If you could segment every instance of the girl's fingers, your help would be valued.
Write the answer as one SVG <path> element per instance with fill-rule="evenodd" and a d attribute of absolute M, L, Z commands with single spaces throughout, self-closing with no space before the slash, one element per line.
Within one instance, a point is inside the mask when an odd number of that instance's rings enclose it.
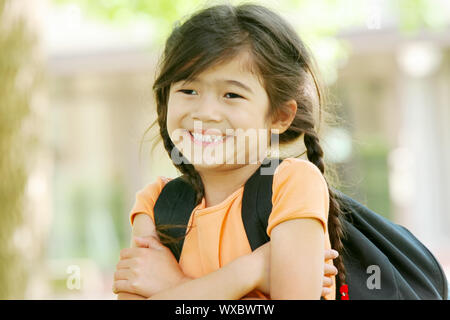
<path fill-rule="evenodd" d="M 331 289 L 326 287 L 325 287 L 323 288 L 322 289 L 322 294 L 321 296 L 325 297 L 327 295 L 331 293 Z"/>
<path fill-rule="evenodd" d="M 143 248 L 147 248 L 151 245 L 150 244 L 149 238 L 145 237 L 142 237 L 134 236 L 133 239 L 136 246 L 139 247 Z"/>
<path fill-rule="evenodd" d="M 133 248 L 125 248 L 120 251 L 120 259 L 128 259 L 136 257 L 141 256 L 147 252 L 145 251 L 149 248 L 131 247 Z"/>
<path fill-rule="evenodd" d="M 339 255 L 338 251 L 337 251 L 333 249 L 328 249 L 326 250 L 325 251 L 325 260 L 328 260 L 337 258 Z"/>
<path fill-rule="evenodd" d="M 118 269 L 114 274 L 114 280 L 130 280 L 132 276 L 132 273 L 130 269 Z"/>
<path fill-rule="evenodd" d="M 120 292 L 123 292 L 134 293 L 131 285 L 129 280 L 115 280 L 113 284 L 112 291 L 116 294 Z"/>
<path fill-rule="evenodd" d="M 336 267 L 327 263 L 325 263 L 324 266 L 324 275 L 327 276 L 333 276 L 337 275 L 338 271 Z"/>
<path fill-rule="evenodd" d="M 120 251 L 120 259 L 125 259 L 132 258 L 134 256 L 136 248 L 125 248 Z"/>
<path fill-rule="evenodd" d="M 116 264 L 116 268 L 117 270 L 122 269 L 126 269 L 131 268 L 135 266 L 135 262 L 134 259 L 123 259 L 125 260 L 121 260 Z"/>
<path fill-rule="evenodd" d="M 164 248 L 164 244 L 163 246 L 160 241 L 156 238 L 154 237 L 150 237 L 149 240 L 149 248 L 157 249 L 161 249 Z"/>
<path fill-rule="evenodd" d="M 333 282 L 331 281 L 333 280 L 329 277 L 324 276 L 323 279 L 323 287 L 331 287 Z"/>
<path fill-rule="evenodd" d="M 163 246 L 162 245 L 158 239 L 152 236 L 142 237 L 135 237 L 137 236 L 133 237 L 135 243 L 137 247 L 146 248 L 150 248 L 159 249 Z"/>

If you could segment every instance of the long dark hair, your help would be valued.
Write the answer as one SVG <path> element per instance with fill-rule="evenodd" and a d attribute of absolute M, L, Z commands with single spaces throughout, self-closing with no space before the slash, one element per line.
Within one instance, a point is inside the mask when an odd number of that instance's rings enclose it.
<path fill-rule="evenodd" d="M 326 103 L 325 91 L 317 74 L 317 68 L 310 52 L 293 28 L 278 14 L 263 6 L 251 3 L 246 3 L 236 6 L 228 4 L 216 5 L 202 9 L 188 17 L 184 23 L 177 22 L 166 42 L 163 54 L 158 66 L 158 72 L 153 87 L 156 102 L 157 118 L 146 132 L 158 122 L 160 137 L 169 156 L 175 147 L 169 136 L 167 129 L 167 107 L 170 88 L 171 84 L 183 80 L 189 80 L 208 68 L 216 64 L 229 61 L 243 51 L 247 51 L 250 55 L 249 70 L 262 79 L 269 98 L 269 116 L 274 117 L 283 112 L 287 101 L 294 99 L 297 103 L 297 112 L 289 128 L 279 136 L 280 146 L 294 141 L 303 135 L 308 160 L 317 166 L 325 177 L 324 153 L 319 140 L 318 129 L 322 120 Z M 343 248 L 342 239 L 344 235 L 341 219 L 342 212 L 340 202 L 327 181 L 329 194 L 329 210 L 328 227 L 332 248 L 342 253 Z M 204 195 L 204 187 L 199 174 L 190 163 L 184 161 L 180 164 L 173 163 L 196 191 L 196 205 L 200 203 Z M 345 269 L 341 253 L 333 262 L 338 270 L 338 284 L 345 284 Z M 319 117 L 314 116 L 317 109 Z"/>

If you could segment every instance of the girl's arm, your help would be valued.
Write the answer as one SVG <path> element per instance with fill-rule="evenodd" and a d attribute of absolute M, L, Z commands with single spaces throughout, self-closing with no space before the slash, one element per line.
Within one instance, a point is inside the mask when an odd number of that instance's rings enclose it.
<path fill-rule="evenodd" d="M 131 258 L 139 256 L 141 267 L 134 265 L 135 270 L 147 270 L 149 266 L 153 266 L 152 270 L 148 270 L 148 275 L 143 271 L 135 272 L 130 280 L 130 275 L 120 270 L 115 273 L 115 290 L 123 297 L 131 299 L 140 299 L 151 296 L 151 299 L 240 299 L 255 288 L 268 294 L 269 290 L 270 242 L 262 246 L 250 254 L 243 256 L 214 272 L 198 279 L 192 279 L 185 276 L 174 259 L 170 251 L 165 247 L 154 241 L 152 246 L 148 246 L 151 250 L 131 249 L 124 249 L 121 253 L 121 259 Z M 151 218 L 145 214 L 135 216 L 135 222 L 133 226 L 134 234 L 147 234 L 153 232 L 154 228 Z M 145 289 L 158 284 L 165 289 L 157 290 L 152 293 Z M 325 260 L 337 257 L 331 252 L 325 255 Z M 177 282 L 172 279 L 183 279 L 174 286 L 166 284 Z M 118 265 L 118 269 L 120 264 L 126 264 L 126 260 L 121 260 Z M 215 292 L 214 288 L 221 288 L 221 292 Z M 152 226 L 144 228 L 144 224 L 150 224 Z M 140 247 L 145 247 L 145 243 L 141 243 Z M 327 274 L 326 270 L 319 275 Z M 336 273 L 329 272 L 330 276 Z M 154 277 L 156 282 L 151 281 Z M 142 231 L 147 229 L 147 233 Z M 328 286 L 324 282 L 324 287 Z M 130 286 L 134 282 L 134 287 Z"/>
<path fill-rule="evenodd" d="M 239 299 L 254 289 L 259 281 L 262 274 L 263 267 L 262 254 L 242 256 L 216 271 L 203 277 L 195 279 L 180 275 L 175 272 L 167 272 L 163 275 L 157 275 L 158 270 L 175 270 L 175 266 L 171 269 L 167 263 L 174 264 L 179 269 L 178 264 L 167 257 L 172 255 L 170 251 L 162 245 L 156 246 L 149 245 L 148 249 L 157 251 L 152 251 L 133 250 L 125 249 L 121 251 L 121 261 L 118 265 L 124 265 L 123 254 L 130 258 L 140 256 L 144 265 L 142 269 L 148 269 L 144 267 L 151 264 L 155 266 L 153 273 L 146 275 L 141 273 L 137 281 L 129 281 L 128 277 L 123 270 L 118 270 L 115 275 L 115 289 L 118 294 L 118 299 L 145 299 L 150 296 L 150 299 Z M 157 238 L 155 226 L 149 215 L 145 214 L 138 214 L 134 217 L 133 224 L 133 236 L 144 238 L 152 237 Z M 175 282 L 175 279 L 182 279 L 176 286 L 172 286 L 169 290 L 167 285 L 161 284 L 166 288 L 154 294 L 150 294 L 147 290 L 140 290 L 136 287 L 132 288 L 131 283 L 141 283 L 140 287 L 144 288 L 149 286 L 144 282 L 150 281 L 153 276 L 159 279 L 165 278 L 169 284 Z M 132 247 L 146 247 L 145 243 L 136 243 L 132 240 Z M 161 268 L 156 267 L 159 262 L 161 264 Z M 151 241 L 147 243 L 156 243 Z M 261 272 L 254 272 L 260 270 Z"/>
<path fill-rule="evenodd" d="M 271 234 L 270 267 L 270 293 L 272 299 L 320 299 L 322 289 L 322 285 L 324 265 L 324 239 L 325 235 L 323 225 L 320 220 L 312 218 L 299 218 L 283 222 L 274 227 Z"/>
<path fill-rule="evenodd" d="M 146 214 L 137 214 L 134 218 L 133 222 L 132 231 L 132 238 L 133 240 L 133 236 L 144 237 L 151 236 L 156 234 L 155 227 L 150 217 Z M 131 293 L 123 292 L 119 292 L 117 298 L 119 300 L 141 300 L 146 299 L 146 297 L 139 295 Z M 130 247 L 136 247 L 136 244 L 131 239 Z"/>
<path fill-rule="evenodd" d="M 241 298 L 253 290 L 260 281 L 261 274 L 257 271 L 263 268 L 255 265 L 255 259 L 252 259 L 251 254 L 249 254 L 236 259 L 214 272 L 200 278 L 188 280 L 177 286 L 152 295 L 149 299 L 154 300 L 198 300 L 235 300 Z"/>

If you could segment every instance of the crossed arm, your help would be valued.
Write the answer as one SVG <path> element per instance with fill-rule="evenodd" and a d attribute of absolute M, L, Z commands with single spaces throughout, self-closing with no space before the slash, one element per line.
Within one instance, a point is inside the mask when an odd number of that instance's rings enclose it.
<path fill-rule="evenodd" d="M 254 289 L 258 289 L 266 293 L 270 293 L 272 299 L 319 299 L 322 292 L 322 282 L 325 287 L 331 285 L 331 279 L 323 276 L 324 265 L 323 230 L 321 223 L 314 219 L 295 219 L 281 223 L 272 230 L 271 241 L 250 254 L 238 258 L 220 269 L 205 276 L 195 279 L 189 278 L 183 274 L 177 262 L 169 250 L 158 242 L 153 222 L 147 214 L 138 214 L 135 218 L 133 226 L 133 235 L 146 239 L 136 238 L 137 243 L 131 244 L 142 248 L 129 248 L 121 250 L 121 259 L 117 265 L 114 286 L 119 299 L 221 299 L 228 300 L 241 298 Z M 334 275 L 337 270 L 332 266 L 325 270 L 325 274 Z"/>
<path fill-rule="evenodd" d="M 233 300 L 241 298 L 256 287 L 257 276 L 250 268 L 250 262 L 247 258 L 241 257 L 223 267 L 218 270 L 200 278 L 194 279 L 186 277 L 180 279 L 176 285 L 162 290 L 152 295 L 147 299 L 158 300 L 167 300 L 165 299 L 176 300 L 180 299 L 187 300 L 205 299 L 212 300 Z M 125 292 L 119 292 L 118 299 L 146 299 L 145 296 L 138 295 Z M 140 288 L 136 288 L 131 287 L 127 289 L 133 291 Z M 242 269 L 243 266 L 246 270 Z"/>
<path fill-rule="evenodd" d="M 121 251 L 121 260 L 118 264 L 118 268 L 115 274 L 115 284 L 119 300 L 130 299 L 154 299 L 158 300 L 165 299 L 239 299 L 258 286 L 258 281 L 262 276 L 263 269 L 255 264 L 263 264 L 262 254 L 246 255 L 236 259 L 218 270 L 207 275 L 196 279 L 190 278 L 183 274 L 171 252 L 167 248 L 156 241 L 156 232 L 151 218 L 145 214 L 137 214 L 134 219 L 132 235 L 146 239 L 137 239 L 138 243 L 132 240 L 131 246 L 134 250 L 125 249 Z M 169 271 L 164 274 L 148 274 L 146 278 L 152 278 L 157 288 L 149 289 L 150 286 L 145 284 L 143 279 L 132 282 L 123 270 L 131 266 L 132 259 L 139 261 L 139 257 L 143 268 L 152 259 L 153 271 L 158 272 L 162 270 Z M 137 270 L 143 270 L 138 267 L 138 262 L 132 266 Z M 260 273 L 254 271 L 260 269 Z M 146 277 L 143 271 L 142 276 Z M 128 264 L 123 262 L 128 260 Z"/>

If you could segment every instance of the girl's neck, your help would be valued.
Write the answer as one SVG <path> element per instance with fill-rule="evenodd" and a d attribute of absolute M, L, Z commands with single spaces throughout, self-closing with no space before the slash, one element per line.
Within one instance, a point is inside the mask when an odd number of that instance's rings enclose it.
<path fill-rule="evenodd" d="M 233 193 L 245 184 L 255 171 L 260 167 L 261 163 L 259 162 L 256 164 L 245 164 L 240 167 L 227 169 L 216 170 L 204 170 L 198 171 L 201 177 L 203 182 L 205 193 L 205 208 L 216 205 L 222 202 Z"/>

